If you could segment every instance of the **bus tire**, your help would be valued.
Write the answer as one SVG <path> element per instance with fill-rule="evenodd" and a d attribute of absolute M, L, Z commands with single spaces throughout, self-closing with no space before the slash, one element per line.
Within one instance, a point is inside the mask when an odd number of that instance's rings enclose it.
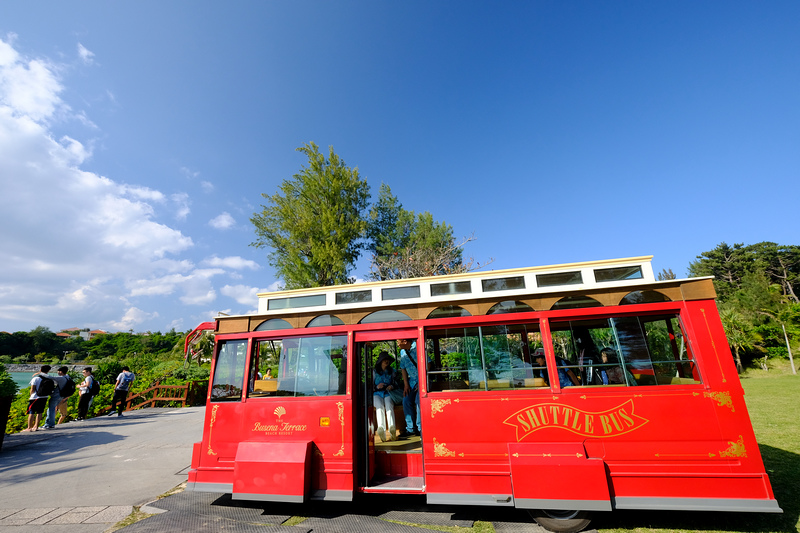
<path fill-rule="evenodd" d="M 591 521 L 589 513 L 585 511 L 563 510 L 530 510 L 529 512 L 532 518 L 542 527 L 552 532 L 559 533 L 576 533 L 585 529 Z"/>

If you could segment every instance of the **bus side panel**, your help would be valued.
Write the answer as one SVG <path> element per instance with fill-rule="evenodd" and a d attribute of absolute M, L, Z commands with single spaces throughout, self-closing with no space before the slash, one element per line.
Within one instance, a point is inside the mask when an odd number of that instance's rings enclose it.
<path fill-rule="evenodd" d="M 232 492 L 233 482 L 233 470 L 240 437 L 240 420 L 244 410 L 244 405 L 240 402 L 219 402 L 207 404 L 204 424 L 203 439 L 196 448 L 193 458 L 192 470 L 189 475 L 193 490 L 217 492 Z"/>
<path fill-rule="evenodd" d="M 485 411 L 492 409 L 487 401 L 463 402 L 464 397 L 452 395 L 447 399 L 438 393 L 433 401 L 430 396 L 420 398 L 420 406 L 423 423 L 423 457 L 425 476 L 425 489 L 429 503 L 445 504 L 498 505 L 513 505 L 512 486 L 507 444 L 491 436 L 493 418 L 487 418 Z M 477 400 L 483 398 L 480 394 L 469 397 Z"/>
<path fill-rule="evenodd" d="M 609 511 L 613 508 L 611 506 L 608 480 L 602 458 L 588 458 L 582 444 L 578 442 L 554 442 L 545 444 L 537 443 L 508 444 L 513 484 L 515 506 L 522 508 Z"/>
<path fill-rule="evenodd" d="M 735 459 L 736 463 L 732 471 L 748 479 L 747 485 L 755 489 L 739 493 L 739 497 L 775 500 L 763 462 L 744 398 L 744 393 L 715 302 L 709 301 L 685 301 L 687 323 L 690 321 L 698 359 L 702 359 L 705 382 L 709 390 L 704 393 L 714 407 L 720 429 L 721 438 L 725 444 L 720 453 L 721 458 Z M 752 483 L 753 479 L 761 479 L 760 483 Z"/>
<path fill-rule="evenodd" d="M 252 450 L 264 449 L 261 445 L 271 443 L 282 445 L 290 443 L 309 443 L 308 468 L 309 487 L 304 490 L 303 498 L 334 500 L 352 500 L 354 486 L 351 402 L 344 397 L 316 397 L 302 398 L 270 397 L 266 398 L 249 398 L 243 402 L 213 403 L 208 406 L 203 441 L 199 446 L 199 458 L 190 475 L 193 481 L 192 489 L 219 492 L 234 492 L 235 482 L 239 488 L 236 492 L 247 494 L 246 498 L 274 501 L 289 501 L 280 493 L 271 492 L 265 483 L 260 490 L 254 479 L 268 479 L 283 472 L 284 467 L 278 468 Z M 236 481 L 235 471 L 247 477 Z"/>
<path fill-rule="evenodd" d="M 752 432 L 736 388 L 721 396 L 700 385 L 653 386 L 631 387 L 571 387 L 556 395 L 547 390 L 508 391 L 504 392 L 432 393 L 422 401 L 426 493 L 478 493 L 489 499 L 512 494 L 509 482 L 517 460 L 507 446 L 528 444 L 547 447 L 555 443 L 586 444 L 586 461 L 601 461 L 608 474 L 610 495 L 616 498 L 722 498 L 763 500 L 772 498 L 754 439 L 749 449 Z M 585 472 L 591 478 L 593 487 L 602 487 L 600 469 L 588 464 L 573 471 L 541 469 L 536 475 L 537 489 L 526 488 L 518 496 L 519 477 L 514 475 L 513 498 L 548 500 L 577 499 L 557 489 L 559 476 L 564 476 L 578 487 Z M 595 500 L 598 492 L 590 492 L 577 500 Z M 560 507 L 552 500 L 550 509 Z"/>
<path fill-rule="evenodd" d="M 239 443 L 234 469 L 233 499 L 248 499 L 302 503 L 308 498 L 310 483 L 310 458 L 311 442 L 250 442 Z"/>
<path fill-rule="evenodd" d="M 306 496 L 313 499 L 352 500 L 354 481 L 351 401 L 343 397 L 307 397 L 303 398 L 270 397 L 248 399 L 242 420 L 241 441 L 252 443 L 285 443 L 310 442 L 309 457 L 310 493 Z"/>

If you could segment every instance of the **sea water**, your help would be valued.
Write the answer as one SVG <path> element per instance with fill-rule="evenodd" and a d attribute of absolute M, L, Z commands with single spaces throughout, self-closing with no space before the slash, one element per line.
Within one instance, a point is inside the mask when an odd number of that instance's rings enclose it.
<path fill-rule="evenodd" d="M 30 388 L 30 382 L 33 377 L 34 372 L 9 372 L 12 378 L 20 389 L 25 388 Z"/>

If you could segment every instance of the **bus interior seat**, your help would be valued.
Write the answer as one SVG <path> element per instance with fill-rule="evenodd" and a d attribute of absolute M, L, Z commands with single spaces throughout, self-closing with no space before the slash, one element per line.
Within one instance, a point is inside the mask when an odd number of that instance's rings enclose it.
<path fill-rule="evenodd" d="M 263 379 L 259 380 L 256 380 L 254 384 L 253 390 L 259 392 L 272 392 L 277 391 L 277 379 Z"/>

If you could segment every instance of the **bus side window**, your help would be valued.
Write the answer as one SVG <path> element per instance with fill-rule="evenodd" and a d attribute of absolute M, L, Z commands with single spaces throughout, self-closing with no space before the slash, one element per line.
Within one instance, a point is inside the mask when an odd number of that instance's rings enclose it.
<path fill-rule="evenodd" d="M 673 315 L 642 318 L 642 328 L 645 333 L 646 340 L 651 357 L 656 381 L 659 385 L 695 384 L 701 383 L 700 375 L 688 346 L 684 339 L 679 318 Z"/>
<path fill-rule="evenodd" d="M 574 373 L 580 376 L 581 386 L 628 385 L 676 385 L 701 383 L 699 372 L 688 346 L 684 341 L 679 317 L 673 313 L 664 315 L 616 317 L 574 321 L 552 324 L 552 337 L 556 355 L 567 360 Z"/>
<path fill-rule="evenodd" d="M 230 401 L 240 401 L 242 394 L 242 386 L 244 382 L 247 344 L 247 340 L 220 341 L 211 390 L 211 402 Z"/>
<path fill-rule="evenodd" d="M 273 367 L 277 369 L 277 363 L 280 357 L 281 344 L 280 340 L 271 340 L 258 342 L 256 352 L 252 356 L 248 380 L 248 397 L 273 396 L 277 394 L 278 382 L 274 375 Z"/>
<path fill-rule="evenodd" d="M 541 335 L 538 323 L 509 324 L 447 329 L 430 329 L 426 331 L 426 352 L 428 360 L 428 391 L 480 390 L 485 391 L 522 389 L 548 386 L 531 354 L 532 346 L 541 346 Z"/>

